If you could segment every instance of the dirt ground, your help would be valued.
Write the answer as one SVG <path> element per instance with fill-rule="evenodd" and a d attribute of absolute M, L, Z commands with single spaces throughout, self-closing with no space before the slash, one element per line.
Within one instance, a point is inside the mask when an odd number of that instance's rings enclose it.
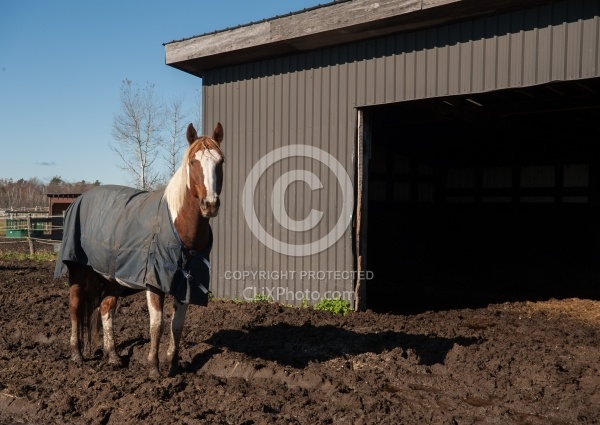
<path fill-rule="evenodd" d="M 98 353 L 79 367 L 69 361 L 68 343 L 69 327 L 66 279 L 54 280 L 52 261 L 0 260 L 0 425 L 27 424 L 471 424 L 600 424 L 600 301 L 574 298 L 533 302 L 508 302 L 475 309 L 459 309 L 408 315 L 381 314 L 370 312 L 352 313 L 344 317 L 305 308 L 289 308 L 277 304 L 210 301 L 208 308 L 191 307 L 186 321 L 180 363 L 184 371 L 179 376 L 149 380 L 144 362 L 148 347 L 148 317 L 143 294 L 137 294 L 121 300 L 115 327 L 119 353 L 126 359 L 124 368 L 112 368 Z"/>

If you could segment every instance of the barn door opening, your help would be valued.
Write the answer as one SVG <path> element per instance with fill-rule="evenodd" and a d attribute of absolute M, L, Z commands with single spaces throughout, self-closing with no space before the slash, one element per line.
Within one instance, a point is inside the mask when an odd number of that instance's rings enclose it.
<path fill-rule="evenodd" d="M 369 160 L 366 166 L 367 204 L 365 268 L 373 272 L 374 278 L 366 283 L 367 307 L 374 310 L 406 313 L 453 308 L 481 307 L 491 303 L 573 297 L 600 299 L 600 261 L 600 209 L 598 184 L 600 149 L 597 142 L 600 133 L 595 124 L 600 120 L 600 78 L 513 90 L 408 102 L 371 107 L 364 114 L 370 118 Z"/>

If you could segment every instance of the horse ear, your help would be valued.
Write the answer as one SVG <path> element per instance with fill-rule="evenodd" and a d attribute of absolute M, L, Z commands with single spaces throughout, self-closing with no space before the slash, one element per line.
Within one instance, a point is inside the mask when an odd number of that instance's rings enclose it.
<path fill-rule="evenodd" d="M 191 122 L 188 126 L 186 135 L 188 143 L 191 145 L 198 137 L 197 134 L 197 132 L 192 123 Z"/>
<path fill-rule="evenodd" d="M 216 142 L 220 144 L 222 142 L 224 131 L 223 133 L 223 128 L 220 122 L 218 122 L 213 132 L 212 139 L 216 141 Z"/>

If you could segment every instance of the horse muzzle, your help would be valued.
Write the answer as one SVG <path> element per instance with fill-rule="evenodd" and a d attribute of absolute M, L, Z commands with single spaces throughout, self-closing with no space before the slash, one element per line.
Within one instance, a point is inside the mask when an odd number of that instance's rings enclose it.
<path fill-rule="evenodd" d="M 208 201 L 206 197 L 203 197 L 200 202 L 200 211 L 203 217 L 209 218 L 212 217 L 216 217 L 218 213 L 220 205 L 220 201 L 218 196 L 215 201 Z"/>

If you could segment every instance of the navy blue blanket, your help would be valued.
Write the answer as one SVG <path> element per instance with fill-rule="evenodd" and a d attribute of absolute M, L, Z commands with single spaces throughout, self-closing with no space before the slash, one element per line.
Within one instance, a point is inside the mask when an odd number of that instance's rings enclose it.
<path fill-rule="evenodd" d="M 201 252 L 191 252 L 185 249 L 173 225 L 163 191 L 147 192 L 127 187 L 106 185 L 94 188 L 86 192 L 75 201 L 66 212 L 62 243 L 55 269 L 55 279 L 67 273 L 66 263 L 73 262 L 90 266 L 103 276 L 116 279 L 124 286 L 135 289 L 144 289 L 150 285 L 172 295 L 180 302 L 206 306 L 208 299 L 207 290 L 209 286 L 210 274 L 209 256 L 212 243 L 212 231 L 208 247 Z"/>

